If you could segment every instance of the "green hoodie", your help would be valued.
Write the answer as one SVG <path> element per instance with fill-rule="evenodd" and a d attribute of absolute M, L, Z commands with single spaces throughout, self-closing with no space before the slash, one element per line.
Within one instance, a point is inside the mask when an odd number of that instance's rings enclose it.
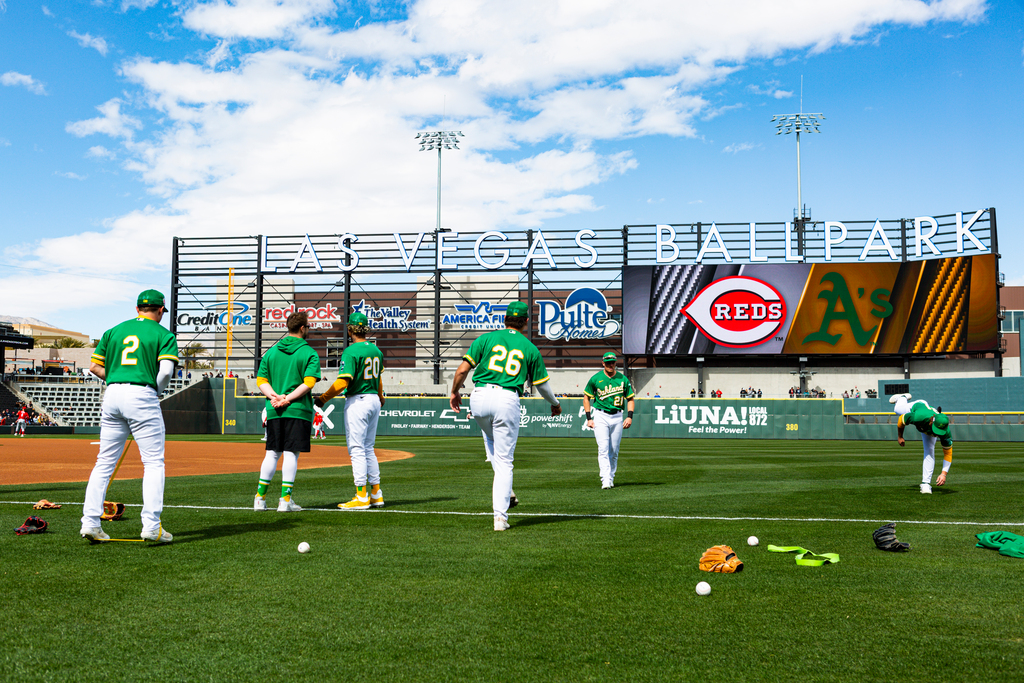
<path fill-rule="evenodd" d="M 301 338 L 288 335 L 284 337 L 263 355 L 257 376 L 267 379 L 274 391 L 281 395 L 287 395 L 303 383 L 305 377 L 310 377 L 318 381 L 321 377 L 319 355 Z M 273 407 L 270 400 L 266 400 L 267 420 L 283 417 L 302 419 L 312 423 L 313 417 L 313 398 L 311 390 L 297 401 L 280 410 Z"/>

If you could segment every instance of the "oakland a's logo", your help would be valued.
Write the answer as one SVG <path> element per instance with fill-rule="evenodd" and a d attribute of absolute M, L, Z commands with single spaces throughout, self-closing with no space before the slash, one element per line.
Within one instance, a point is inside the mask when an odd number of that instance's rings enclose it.
<path fill-rule="evenodd" d="M 701 331 L 704 335 L 719 345 L 737 348 L 756 346 L 772 338 L 785 321 L 786 315 L 785 303 L 778 291 L 766 283 L 750 277 L 734 276 L 716 280 L 706 287 L 688 304 L 681 310 Z"/>

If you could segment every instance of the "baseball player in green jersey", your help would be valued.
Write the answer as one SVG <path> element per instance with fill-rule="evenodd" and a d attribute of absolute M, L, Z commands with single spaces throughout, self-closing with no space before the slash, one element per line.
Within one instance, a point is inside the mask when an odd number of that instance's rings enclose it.
<path fill-rule="evenodd" d="M 941 407 L 936 410 L 932 409 L 925 400 L 910 402 L 911 394 L 898 394 L 890 397 L 890 403 L 895 404 L 894 412 L 898 415 L 898 443 L 902 448 L 905 444 L 904 431 L 907 424 L 915 427 L 921 434 L 924 455 L 922 482 L 919 489 L 922 494 L 932 494 L 931 483 L 935 461 L 934 456 L 935 444 L 938 439 L 943 449 L 943 461 L 942 470 L 935 482 L 936 487 L 944 485 L 952 462 L 952 442 L 949 417 L 941 412 Z"/>
<path fill-rule="evenodd" d="M 267 399 L 267 439 L 266 452 L 254 501 L 254 510 L 266 510 L 266 494 L 275 474 L 279 458 L 283 453 L 281 494 L 277 512 L 301 511 L 301 507 L 294 502 L 292 495 L 297 469 L 298 453 L 310 451 L 310 435 L 313 418 L 313 402 L 310 390 L 321 377 L 319 355 L 305 342 L 309 329 L 307 313 L 297 312 L 288 316 L 286 323 L 289 333 L 264 354 L 257 373 L 257 386 Z"/>
<path fill-rule="evenodd" d="M 163 294 L 153 289 L 143 291 L 137 298 L 137 317 L 117 325 L 103 334 L 91 358 L 91 372 L 107 382 L 101 414 L 100 450 L 87 486 L 80 534 L 91 541 L 109 541 L 109 536 L 102 530 L 100 520 L 109 483 L 125 450 L 125 444 L 130 434 L 137 443 L 144 468 L 141 539 L 164 543 L 172 541 L 173 535 L 162 529 L 161 519 L 165 477 L 164 455 L 165 445 L 165 427 L 158 397 L 167 386 L 178 360 L 178 351 L 176 337 L 159 323 L 166 311 Z"/>
<path fill-rule="evenodd" d="M 525 381 L 529 379 L 551 406 L 552 417 L 561 414 L 561 407 L 548 383 L 549 377 L 540 353 L 535 345 L 521 333 L 528 321 L 529 309 L 525 303 L 517 301 L 507 305 L 504 329 L 486 333 L 475 339 L 455 373 L 450 398 L 450 407 L 458 413 L 461 407 L 460 391 L 472 368 L 475 387 L 470 395 L 470 410 L 483 435 L 486 454 L 494 472 L 492 499 L 495 532 L 509 529 L 508 511 L 512 494 L 514 453 L 520 426 L 520 398 Z"/>
<path fill-rule="evenodd" d="M 614 480 L 617 469 L 617 462 L 623 431 L 631 426 L 634 407 L 634 392 L 628 379 L 616 369 L 616 356 L 614 352 L 608 352 L 602 357 L 604 368 L 590 379 L 584 390 L 584 408 L 586 416 L 586 426 L 594 431 L 598 447 L 599 473 L 603 489 L 614 488 Z M 623 420 L 623 409 L 627 410 L 627 417 Z M 595 412 L 591 411 L 591 401 Z"/>
<path fill-rule="evenodd" d="M 380 471 L 374 448 L 377 426 L 381 408 L 385 401 L 381 378 L 383 355 L 379 348 L 366 340 L 368 320 L 363 312 L 352 312 L 348 322 L 348 331 L 352 341 L 343 352 L 338 377 L 329 389 L 317 399 L 317 406 L 322 406 L 344 390 L 346 398 L 345 409 L 346 443 L 351 462 L 356 493 L 352 500 L 337 506 L 344 510 L 361 510 L 385 506 L 380 484 Z"/>

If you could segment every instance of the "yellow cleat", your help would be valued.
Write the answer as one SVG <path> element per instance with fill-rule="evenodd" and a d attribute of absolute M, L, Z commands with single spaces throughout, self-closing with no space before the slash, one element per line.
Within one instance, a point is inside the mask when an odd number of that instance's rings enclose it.
<path fill-rule="evenodd" d="M 371 493 L 369 500 L 370 507 L 377 508 L 384 507 L 384 500 L 382 492 L 378 491 L 376 496 Z"/>
<path fill-rule="evenodd" d="M 370 508 L 370 501 L 369 497 L 362 498 L 358 496 L 346 503 L 340 504 L 337 507 L 343 510 L 366 510 Z"/>

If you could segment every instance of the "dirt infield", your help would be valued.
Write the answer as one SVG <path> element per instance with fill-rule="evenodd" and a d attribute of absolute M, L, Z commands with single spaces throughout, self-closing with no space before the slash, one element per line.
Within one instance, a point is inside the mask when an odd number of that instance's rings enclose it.
<path fill-rule="evenodd" d="M 0 440 L 0 485 L 30 484 L 87 481 L 97 456 L 99 445 L 78 439 L 52 439 L 13 438 Z M 170 477 L 213 474 L 258 473 L 265 453 L 262 444 L 167 441 L 165 453 L 166 475 Z M 299 469 L 351 466 L 346 447 L 321 445 L 313 443 L 311 452 L 299 455 Z M 133 441 L 116 476 L 117 480 L 142 478 L 143 470 L 137 446 Z M 376 449 L 378 460 L 382 462 L 411 458 L 414 454 L 403 451 Z"/>

